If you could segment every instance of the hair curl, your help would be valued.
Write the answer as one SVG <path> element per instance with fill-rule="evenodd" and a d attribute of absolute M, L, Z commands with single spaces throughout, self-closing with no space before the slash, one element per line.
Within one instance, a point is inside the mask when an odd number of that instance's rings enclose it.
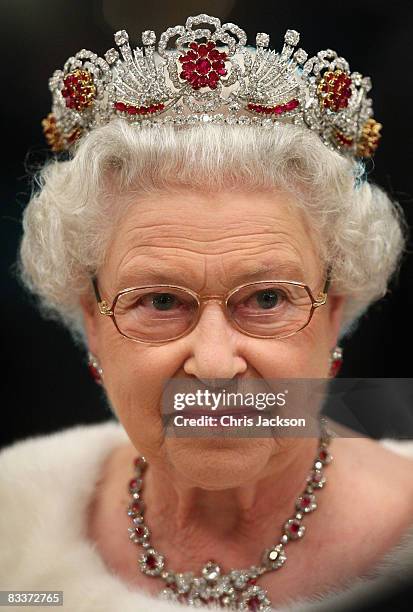
<path fill-rule="evenodd" d="M 36 176 L 32 195 L 23 215 L 23 233 L 17 260 L 17 274 L 24 287 L 37 296 L 39 309 L 44 317 L 62 322 L 80 346 L 87 347 L 79 298 L 83 294 L 93 295 L 90 277 L 104 261 L 106 248 L 118 221 L 130 203 L 129 194 L 148 194 L 157 191 L 187 188 L 205 190 L 284 190 L 294 195 L 298 206 L 304 211 L 318 240 L 322 263 L 332 265 L 331 291 L 346 297 L 340 336 L 353 330 L 359 317 L 371 303 L 385 294 L 391 277 L 399 266 L 405 243 L 407 230 L 401 207 L 379 187 L 365 180 L 364 166 L 328 149 L 314 132 L 300 127 L 282 124 L 268 130 L 256 126 L 202 125 L 178 129 L 172 126 L 136 127 L 116 118 L 106 125 L 96 128 L 80 140 L 69 160 L 50 159 Z"/>

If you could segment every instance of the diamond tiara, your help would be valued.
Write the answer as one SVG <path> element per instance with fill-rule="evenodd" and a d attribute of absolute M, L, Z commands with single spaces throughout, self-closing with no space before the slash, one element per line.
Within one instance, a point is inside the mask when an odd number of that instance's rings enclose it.
<path fill-rule="evenodd" d="M 62 70 L 56 70 L 48 81 L 52 96 L 52 110 L 41 123 L 47 141 L 53 152 L 70 150 L 75 143 L 95 127 L 106 124 L 115 117 L 121 117 L 130 123 L 139 126 L 200 124 L 206 122 L 225 124 L 258 125 L 271 128 L 283 122 L 305 127 L 317 133 L 327 147 L 346 156 L 357 158 L 372 157 L 378 145 L 382 125 L 373 119 L 372 100 L 367 96 L 371 88 L 371 80 L 357 72 L 350 73 L 348 62 L 331 49 L 324 50 L 311 57 L 301 48 L 296 49 L 300 36 L 296 30 L 287 30 L 281 52 L 269 49 L 269 34 L 261 33 L 256 34 L 256 47 L 248 46 L 246 32 L 232 23 L 221 24 L 218 18 L 202 14 L 187 18 L 186 24 L 169 28 L 161 34 L 156 48 L 156 36 L 154 31 L 144 31 L 141 36 L 143 47 L 130 48 L 128 32 L 120 30 L 113 36 L 119 50 L 112 48 L 105 53 L 104 59 L 84 48 L 67 60 Z"/>

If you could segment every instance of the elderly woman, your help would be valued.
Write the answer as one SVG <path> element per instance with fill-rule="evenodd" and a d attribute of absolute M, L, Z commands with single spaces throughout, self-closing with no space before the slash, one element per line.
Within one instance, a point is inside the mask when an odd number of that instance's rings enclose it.
<path fill-rule="evenodd" d="M 49 81 L 55 102 L 44 126 L 52 150 L 69 152 L 46 163 L 24 216 L 19 268 L 24 282 L 39 298 L 43 314 L 60 319 L 89 354 L 89 365 L 116 418 L 115 422 L 78 427 L 14 444 L 0 453 L 1 535 L 0 571 L 3 589 L 63 590 L 63 604 L 70 610 L 178 610 L 186 606 L 268 611 L 301 602 L 301 609 L 331 609 L 362 591 L 371 595 L 392 579 L 389 558 L 399 576 L 410 567 L 403 556 L 412 546 L 413 485 L 411 443 L 334 435 L 334 429 L 301 435 L 233 436 L 204 435 L 173 436 L 165 425 L 162 400 L 165 381 L 181 381 L 202 389 L 221 379 L 235 383 L 289 379 L 325 379 L 335 375 L 340 357 L 339 341 L 370 303 L 384 294 L 404 246 L 400 208 L 363 176 L 362 157 L 371 156 L 379 139 L 379 125 L 372 119 L 367 82 L 331 50 L 309 59 L 297 46 L 298 34 L 289 30 L 281 54 L 268 51 L 268 35 L 257 35 L 257 49 L 249 48 L 242 29 L 202 14 L 163 34 L 156 53 L 154 32 L 143 32 L 143 48 L 132 53 L 124 30 L 114 35 L 123 57 L 113 48 L 102 59 L 82 49 Z M 172 48 L 168 38 L 179 35 Z"/>

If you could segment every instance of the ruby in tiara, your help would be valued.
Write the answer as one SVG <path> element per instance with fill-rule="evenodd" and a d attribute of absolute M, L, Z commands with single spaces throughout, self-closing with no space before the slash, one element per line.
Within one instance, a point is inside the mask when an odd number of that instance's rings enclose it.
<path fill-rule="evenodd" d="M 114 103 L 115 110 L 132 115 L 145 115 L 154 113 L 164 110 L 165 105 L 161 103 L 156 104 L 152 104 L 148 106 L 140 106 L 138 107 L 119 101 Z"/>
<path fill-rule="evenodd" d="M 74 110 L 81 111 L 91 106 L 96 95 L 96 88 L 93 81 L 93 78 L 89 71 L 85 70 L 76 70 L 73 72 L 69 73 L 63 81 L 64 87 L 61 93 L 66 102 L 67 107 Z"/>
<path fill-rule="evenodd" d="M 189 51 L 179 57 L 179 61 L 182 65 L 182 70 L 179 76 L 184 80 L 188 81 L 195 90 L 205 87 L 216 90 L 217 84 L 221 77 L 227 75 L 227 71 L 225 67 L 225 62 L 228 58 L 227 53 L 219 51 L 213 41 L 206 44 L 199 44 L 192 42 L 189 46 Z"/>
<path fill-rule="evenodd" d="M 250 103 L 247 106 L 248 110 L 258 113 L 267 114 L 271 114 L 280 115 L 286 112 L 291 111 L 295 109 L 299 106 L 299 101 L 296 99 L 292 99 L 286 103 L 278 105 L 271 107 Z"/>
<path fill-rule="evenodd" d="M 337 70 L 333 71 L 329 71 L 325 73 L 319 84 L 318 89 L 322 106 L 336 112 L 347 107 L 352 93 L 351 88 L 352 81 L 349 75 L 345 72 L 341 70 Z"/>

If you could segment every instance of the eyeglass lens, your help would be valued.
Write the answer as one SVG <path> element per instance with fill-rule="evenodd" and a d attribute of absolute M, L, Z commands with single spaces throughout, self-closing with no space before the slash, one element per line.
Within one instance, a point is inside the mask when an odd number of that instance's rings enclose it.
<path fill-rule="evenodd" d="M 119 330 L 128 337 L 148 341 L 161 341 L 175 338 L 183 334 L 192 327 L 198 317 L 199 304 L 195 297 L 183 289 L 159 287 L 132 289 L 120 294 L 116 302 L 114 314 Z M 308 322 L 312 305 L 311 299 L 305 287 L 286 282 L 279 283 L 270 282 L 244 287 L 231 294 L 227 303 L 227 313 L 240 328 L 248 333 L 264 336 L 275 337 L 288 335 L 299 330 Z"/>

